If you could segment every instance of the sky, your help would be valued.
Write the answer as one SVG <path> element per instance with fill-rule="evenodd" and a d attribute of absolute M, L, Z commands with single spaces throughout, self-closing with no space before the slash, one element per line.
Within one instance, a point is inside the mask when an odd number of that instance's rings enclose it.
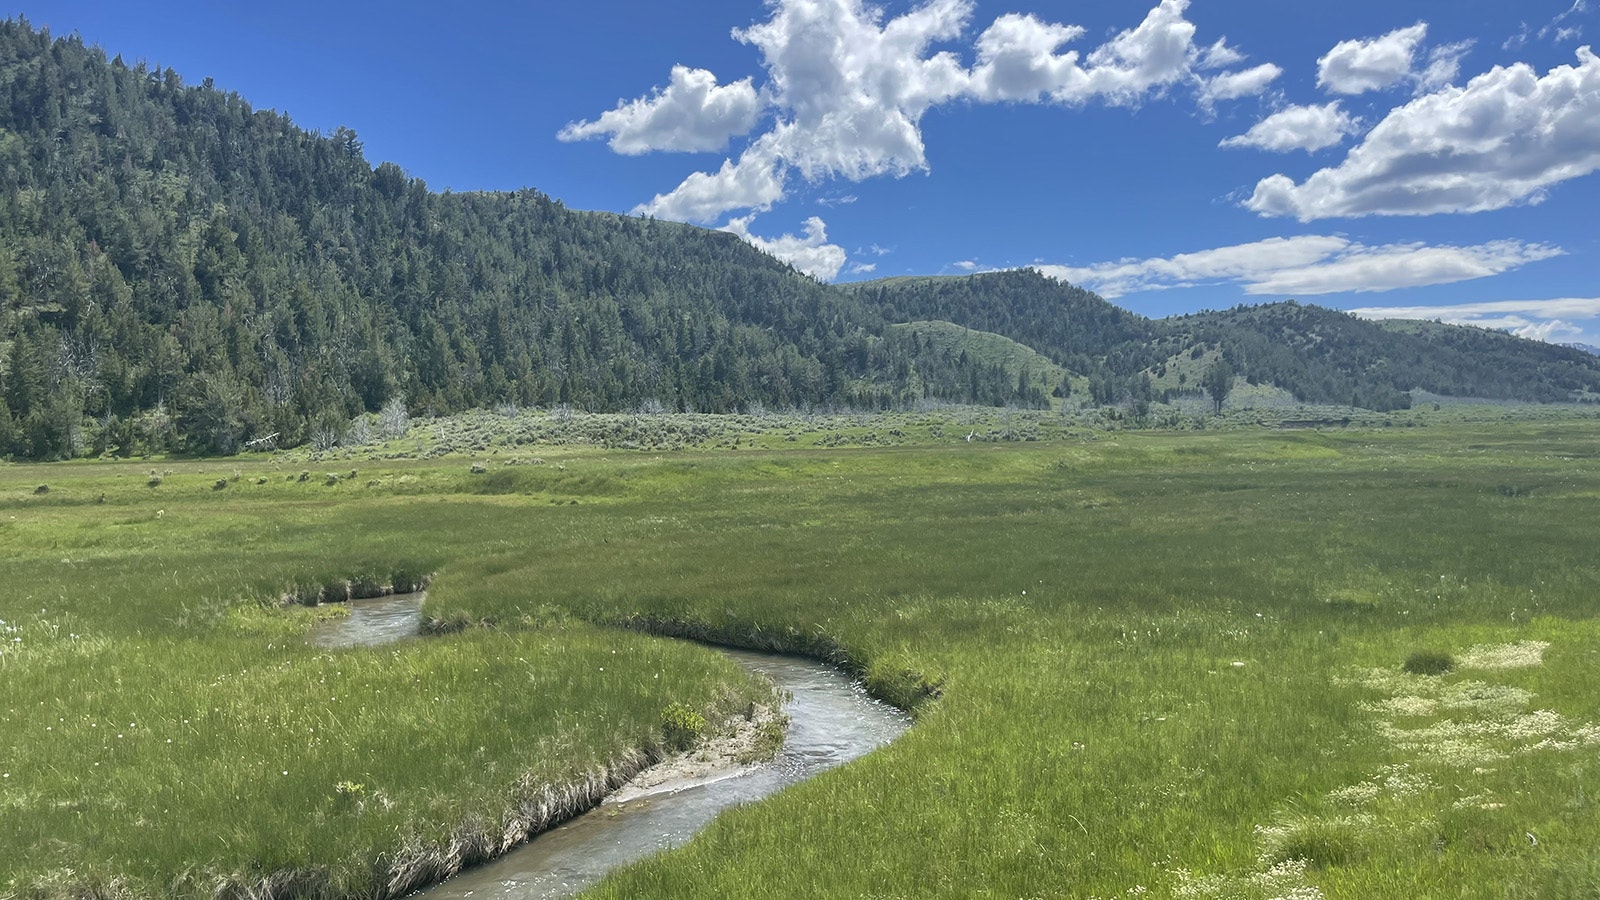
<path fill-rule="evenodd" d="M 1285 3 L 1280 0 L 1005 1 L 705 0 L 692 4 L 606 0 L 560 3 L 167 0 L 156 8 L 123 0 L 0 0 L 0 12 L 122 55 L 218 85 L 313 130 L 356 129 L 370 162 L 391 161 L 440 191 L 540 189 L 571 207 L 652 216 L 726 229 L 826 282 L 1034 267 L 1150 317 L 1292 299 L 1375 317 L 1427 318 L 1499 328 L 1539 339 L 1600 345 L 1600 56 L 1600 0 Z"/>

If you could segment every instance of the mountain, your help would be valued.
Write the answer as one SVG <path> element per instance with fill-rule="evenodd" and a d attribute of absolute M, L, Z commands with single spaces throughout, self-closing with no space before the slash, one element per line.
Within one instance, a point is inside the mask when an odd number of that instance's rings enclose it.
<path fill-rule="evenodd" d="M 254 437 L 276 434 L 280 445 L 332 440 L 356 416 L 389 408 L 433 414 L 512 404 L 623 410 L 642 407 L 726 412 L 751 406 L 890 408 L 925 400 L 1042 406 L 1077 379 L 1094 401 L 1149 400 L 1174 359 L 1222 355 L 1249 379 L 1273 382 L 1304 398 L 1394 407 L 1413 386 L 1447 394 L 1550 400 L 1600 390 L 1600 360 L 1572 350 L 1447 326 L 1383 326 L 1292 303 L 1153 322 L 1029 269 L 955 278 L 892 279 L 842 287 L 823 285 L 727 233 L 648 219 L 574 210 L 535 190 L 500 193 L 435 192 L 393 163 L 370 164 L 354 131 L 315 134 L 210 84 L 187 85 L 178 73 L 110 59 L 75 36 L 57 39 L 19 19 L 0 22 L 0 457 L 50 459 L 97 453 L 232 452 Z"/>
<path fill-rule="evenodd" d="M 569 405 L 613 410 L 658 403 L 667 408 L 724 411 L 751 405 L 887 407 L 921 399 L 917 368 L 951 369 L 952 401 L 1028 402 L 997 370 L 928 357 L 855 296 L 823 286 L 729 234 L 665 222 L 570 210 L 541 193 L 436 193 L 392 163 L 369 165 L 354 131 L 317 135 L 209 85 L 187 86 L 176 72 L 123 64 L 73 37 L 56 40 L 19 20 L 0 23 L 0 455 L 52 458 L 87 452 L 231 451 L 253 436 L 277 433 L 285 445 L 337 430 L 357 414 L 400 402 L 421 413 L 507 404 Z"/>
<path fill-rule="evenodd" d="M 1558 402 L 1600 391 L 1600 360 L 1577 349 L 1519 338 L 1500 331 L 1432 322 L 1363 320 L 1339 311 L 1288 301 L 1151 320 L 1131 314 L 1080 288 L 1059 283 L 1031 270 L 980 275 L 878 280 L 848 287 L 894 319 L 942 318 L 970 328 L 992 331 L 1032 348 L 1074 372 L 1090 376 L 1094 400 L 1152 399 L 1141 385 L 1146 375 L 1158 379 L 1180 360 L 1219 354 L 1250 382 L 1276 384 L 1303 402 L 1348 404 L 1381 410 L 1408 407 L 1413 388 L 1449 396 Z"/>
<path fill-rule="evenodd" d="M 1285 302 L 1170 319 L 1167 326 L 1191 334 L 1196 340 L 1216 342 L 1241 371 L 1253 380 L 1271 382 L 1308 401 L 1347 403 L 1381 409 L 1409 404 L 1403 393 L 1415 389 L 1452 396 L 1559 402 L 1600 386 L 1600 361 L 1574 350 L 1489 329 L 1409 320 L 1370 321 L 1314 306 Z"/>
<path fill-rule="evenodd" d="M 1561 345 L 1593 355 L 1600 356 L 1600 346 L 1579 342 L 1572 342 Z"/>

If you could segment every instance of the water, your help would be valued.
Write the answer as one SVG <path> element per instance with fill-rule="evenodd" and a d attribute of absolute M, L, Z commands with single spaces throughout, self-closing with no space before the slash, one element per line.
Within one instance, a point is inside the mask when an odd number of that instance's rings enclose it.
<path fill-rule="evenodd" d="M 452 900 L 469 897 L 526 900 L 568 897 L 599 880 L 612 869 L 683 844 L 725 808 L 762 799 L 780 789 L 861 756 L 901 735 L 911 723 L 902 712 L 868 697 L 860 685 L 833 668 L 809 660 L 736 650 L 721 650 L 747 669 L 767 675 L 789 698 L 783 710 L 790 716 L 784 744 L 774 760 L 692 781 L 669 782 L 643 793 L 626 787 L 597 808 L 533 839 L 500 859 L 469 870 L 420 893 L 430 900 Z M 380 645 L 419 633 L 422 593 L 350 602 L 350 617 L 318 624 L 308 640 L 323 647 Z"/>
<path fill-rule="evenodd" d="M 313 627 L 308 635 L 308 642 L 315 646 L 327 648 L 380 645 L 417 635 L 421 624 L 421 611 L 425 593 L 399 594 L 376 598 L 350 601 L 344 605 L 350 610 L 347 617 L 326 620 Z"/>
<path fill-rule="evenodd" d="M 609 799 L 594 810 L 540 836 L 498 860 L 470 870 L 421 893 L 429 900 L 453 900 L 457 898 L 514 898 L 520 900 L 569 897 L 597 881 L 610 870 L 682 844 L 728 807 L 759 800 L 789 785 L 856 758 L 896 738 L 909 726 L 909 719 L 898 710 L 869 698 L 859 686 L 833 668 L 807 660 L 725 649 L 741 666 L 765 674 L 792 697 L 784 709 L 791 719 L 782 750 L 772 762 L 735 771 L 718 779 L 619 802 Z"/>

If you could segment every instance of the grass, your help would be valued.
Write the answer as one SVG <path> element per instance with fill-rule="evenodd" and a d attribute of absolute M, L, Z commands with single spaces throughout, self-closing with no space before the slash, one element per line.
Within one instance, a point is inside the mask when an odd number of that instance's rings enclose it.
<path fill-rule="evenodd" d="M 128 893 L 205 894 L 219 881 L 282 867 L 319 872 L 330 890 L 354 890 L 377 856 L 414 843 L 450 844 L 466 821 L 495 824 L 537 785 L 562 784 L 662 735 L 663 718 L 714 721 L 756 690 L 703 649 L 628 632 L 616 624 L 849 659 L 877 691 L 914 707 L 919 724 L 891 747 L 719 820 L 683 849 L 614 874 L 595 896 L 789 897 L 1056 896 L 1266 897 L 1581 896 L 1600 888 L 1591 848 L 1600 843 L 1600 686 L 1589 675 L 1600 650 L 1594 502 L 1600 495 L 1600 423 L 1569 412 L 1447 409 L 1324 431 L 1091 432 L 1038 413 L 1035 440 L 966 441 L 979 413 L 810 422 L 740 416 L 704 445 L 639 453 L 577 438 L 616 424 L 573 415 L 563 443 L 505 440 L 526 416 L 423 425 L 402 443 L 347 456 L 181 462 L 146 463 L 0 467 L 0 617 L 24 640 L 0 659 L 6 695 L 0 703 L 0 892 L 64 894 L 73 880 L 124 881 Z M 430 572 L 429 616 L 495 625 L 376 651 L 319 652 L 297 640 L 313 610 L 257 604 L 292 588 Z M 1456 661 L 1443 675 L 1409 675 L 1401 663 L 1420 647 Z M 485 442 L 469 456 L 424 457 L 442 436 Z M 208 724 L 191 751 L 178 745 L 183 718 Z M 661 417 L 662 427 L 694 429 L 703 417 Z M 320 696 L 331 673 L 359 688 Z"/>
<path fill-rule="evenodd" d="M 1454 668 L 1454 660 L 1450 654 L 1442 651 L 1429 649 L 1414 651 L 1408 655 L 1402 665 L 1402 670 L 1408 673 L 1419 675 L 1442 675 Z"/>

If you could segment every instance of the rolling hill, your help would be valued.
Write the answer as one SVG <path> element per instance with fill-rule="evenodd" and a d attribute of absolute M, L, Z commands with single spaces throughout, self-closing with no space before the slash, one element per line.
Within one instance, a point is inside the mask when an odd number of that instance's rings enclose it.
<path fill-rule="evenodd" d="M 1471 328 L 1381 325 L 1291 302 L 1154 322 L 1027 269 L 953 278 L 902 278 L 835 287 L 819 283 L 729 234 L 668 222 L 573 210 L 539 191 L 438 193 L 391 162 L 370 164 L 353 130 L 316 134 L 209 83 L 189 85 L 179 73 L 114 60 L 74 36 L 55 38 L 19 19 L 0 22 L 0 457 L 49 459 L 106 453 L 233 452 L 257 435 L 276 434 L 282 446 L 336 435 L 356 416 L 390 407 L 432 414 L 508 405 L 596 409 L 897 408 L 927 400 L 1041 407 L 1069 375 L 1089 384 L 1094 402 L 1115 402 L 1137 394 L 1180 355 L 1221 354 L 1250 380 L 1273 383 L 1304 399 L 1392 408 L 1418 387 L 1440 394 L 1551 401 L 1600 393 L 1600 358 Z"/>

